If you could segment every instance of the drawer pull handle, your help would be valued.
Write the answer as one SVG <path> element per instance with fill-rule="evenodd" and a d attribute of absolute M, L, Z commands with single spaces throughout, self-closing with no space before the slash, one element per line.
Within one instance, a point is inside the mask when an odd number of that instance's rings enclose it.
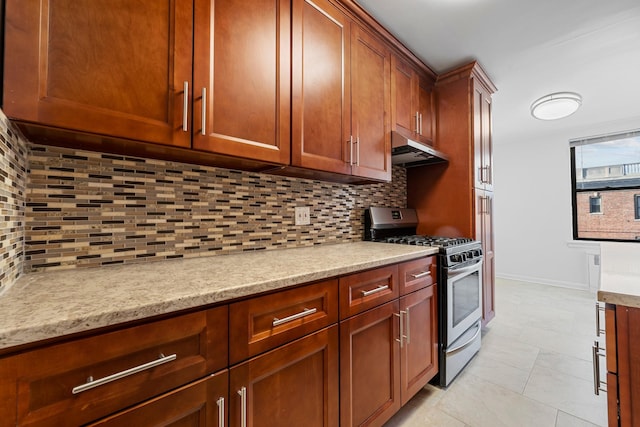
<path fill-rule="evenodd" d="M 381 292 L 382 291 L 390 289 L 388 285 L 381 285 L 374 289 L 366 291 L 362 291 L 362 296 L 364 297 Z"/>
<path fill-rule="evenodd" d="M 608 384 L 600 379 L 600 364 L 599 357 L 604 357 L 606 356 L 599 351 L 604 349 L 599 346 L 599 342 L 594 340 L 594 344 L 592 348 L 593 375 L 594 377 L 594 394 L 599 395 L 601 391 L 603 392 L 607 392 L 607 388 L 602 388 L 602 385 L 606 386 Z"/>
<path fill-rule="evenodd" d="M 274 318 L 273 321 L 273 327 L 275 327 L 307 316 L 316 313 L 317 309 L 315 308 L 310 309 L 304 308 L 302 312 L 286 317 L 282 319 Z"/>
<path fill-rule="evenodd" d="M 411 275 L 414 279 L 418 279 L 431 275 L 431 273 L 430 271 L 426 271 L 418 274 L 411 274 Z"/>
<path fill-rule="evenodd" d="M 96 380 L 93 379 L 93 377 L 89 377 L 86 383 L 75 387 L 72 390 L 72 394 L 78 394 L 100 386 L 126 377 L 158 366 L 167 363 L 176 359 L 178 355 L 174 354 L 167 356 L 160 354 L 159 359 L 110 375 Z"/>
<path fill-rule="evenodd" d="M 598 302 L 595 303 L 596 325 L 596 336 L 599 337 L 602 335 L 604 335 L 606 331 L 600 327 L 600 311 L 605 311 L 605 308 L 601 306 Z"/>

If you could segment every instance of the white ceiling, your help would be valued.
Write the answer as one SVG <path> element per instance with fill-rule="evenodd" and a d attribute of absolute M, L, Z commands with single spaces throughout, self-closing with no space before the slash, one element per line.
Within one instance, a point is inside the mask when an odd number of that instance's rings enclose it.
<path fill-rule="evenodd" d="M 533 136 L 569 129 L 578 137 L 588 136 L 581 132 L 596 123 L 607 123 L 636 118 L 640 129 L 640 0 L 356 0 L 364 8 L 437 73 L 442 72 L 477 59 L 498 88 L 494 98 L 494 144 L 512 143 Z M 583 98 L 583 107 L 571 116 L 557 121 L 541 121 L 530 117 L 529 106 L 539 97 L 558 91 L 579 92 Z"/>

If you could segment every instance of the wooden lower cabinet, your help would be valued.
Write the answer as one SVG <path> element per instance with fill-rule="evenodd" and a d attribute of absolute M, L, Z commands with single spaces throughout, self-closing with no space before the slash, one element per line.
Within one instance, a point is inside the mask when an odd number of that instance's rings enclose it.
<path fill-rule="evenodd" d="M 402 405 L 406 404 L 424 385 L 438 373 L 438 342 L 437 319 L 437 303 L 436 286 L 430 286 L 400 298 L 400 314 L 405 316 L 403 326 L 406 331 L 406 337 L 401 348 L 401 401 Z"/>
<path fill-rule="evenodd" d="M 228 400 L 227 394 L 228 388 L 228 370 L 220 372 L 143 403 L 94 423 L 89 424 L 90 427 L 149 426 L 204 427 L 215 426 L 222 427 L 226 426 L 226 407 Z"/>
<path fill-rule="evenodd" d="M 435 294 L 437 287 L 432 285 L 340 322 L 340 355 L 341 371 L 340 376 L 341 426 L 381 426 L 387 421 L 437 373 L 437 299 Z"/>
<path fill-rule="evenodd" d="M 399 336 L 399 301 L 395 300 L 348 319 L 340 323 L 340 418 L 342 427 L 346 427 L 366 425 L 371 426 L 379 426 L 391 418 L 401 407 L 400 392 L 400 346 L 396 340 Z"/>
<path fill-rule="evenodd" d="M 606 304 L 606 330 L 607 344 L 606 348 L 607 362 L 607 381 L 609 426 L 632 427 L 640 427 L 640 308 Z"/>
<path fill-rule="evenodd" d="M 229 426 L 235 426 L 316 426 L 321 427 L 338 426 L 338 326 L 334 325 L 249 360 L 230 369 L 230 399 Z"/>

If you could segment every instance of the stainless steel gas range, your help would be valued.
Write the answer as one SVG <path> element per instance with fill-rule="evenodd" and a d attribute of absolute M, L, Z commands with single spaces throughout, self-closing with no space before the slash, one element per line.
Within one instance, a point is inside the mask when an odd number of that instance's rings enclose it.
<path fill-rule="evenodd" d="M 437 380 L 441 386 L 448 386 L 480 349 L 481 345 L 482 291 L 482 265 L 483 255 L 480 242 L 464 237 L 426 236 L 416 234 L 418 220 L 416 211 L 412 209 L 402 209 L 371 207 L 365 211 L 365 240 L 397 244 L 404 244 L 435 247 L 439 248 L 438 261 L 439 358 L 439 373 Z"/>

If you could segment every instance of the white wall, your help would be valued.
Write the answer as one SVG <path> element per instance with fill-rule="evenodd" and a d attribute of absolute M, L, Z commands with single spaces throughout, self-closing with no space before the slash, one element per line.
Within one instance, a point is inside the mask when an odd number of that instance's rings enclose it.
<path fill-rule="evenodd" d="M 572 226 L 569 139 L 585 137 L 640 128 L 640 117 L 596 125 L 585 128 L 530 136 L 524 135 L 520 138 L 509 142 L 494 140 L 494 175 L 495 183 L 494 218 L 496 273 L 498 277 L 585 289 L 589 288 L 589 252 L 593 253 L 593 248 L 572 245 Z"/>

